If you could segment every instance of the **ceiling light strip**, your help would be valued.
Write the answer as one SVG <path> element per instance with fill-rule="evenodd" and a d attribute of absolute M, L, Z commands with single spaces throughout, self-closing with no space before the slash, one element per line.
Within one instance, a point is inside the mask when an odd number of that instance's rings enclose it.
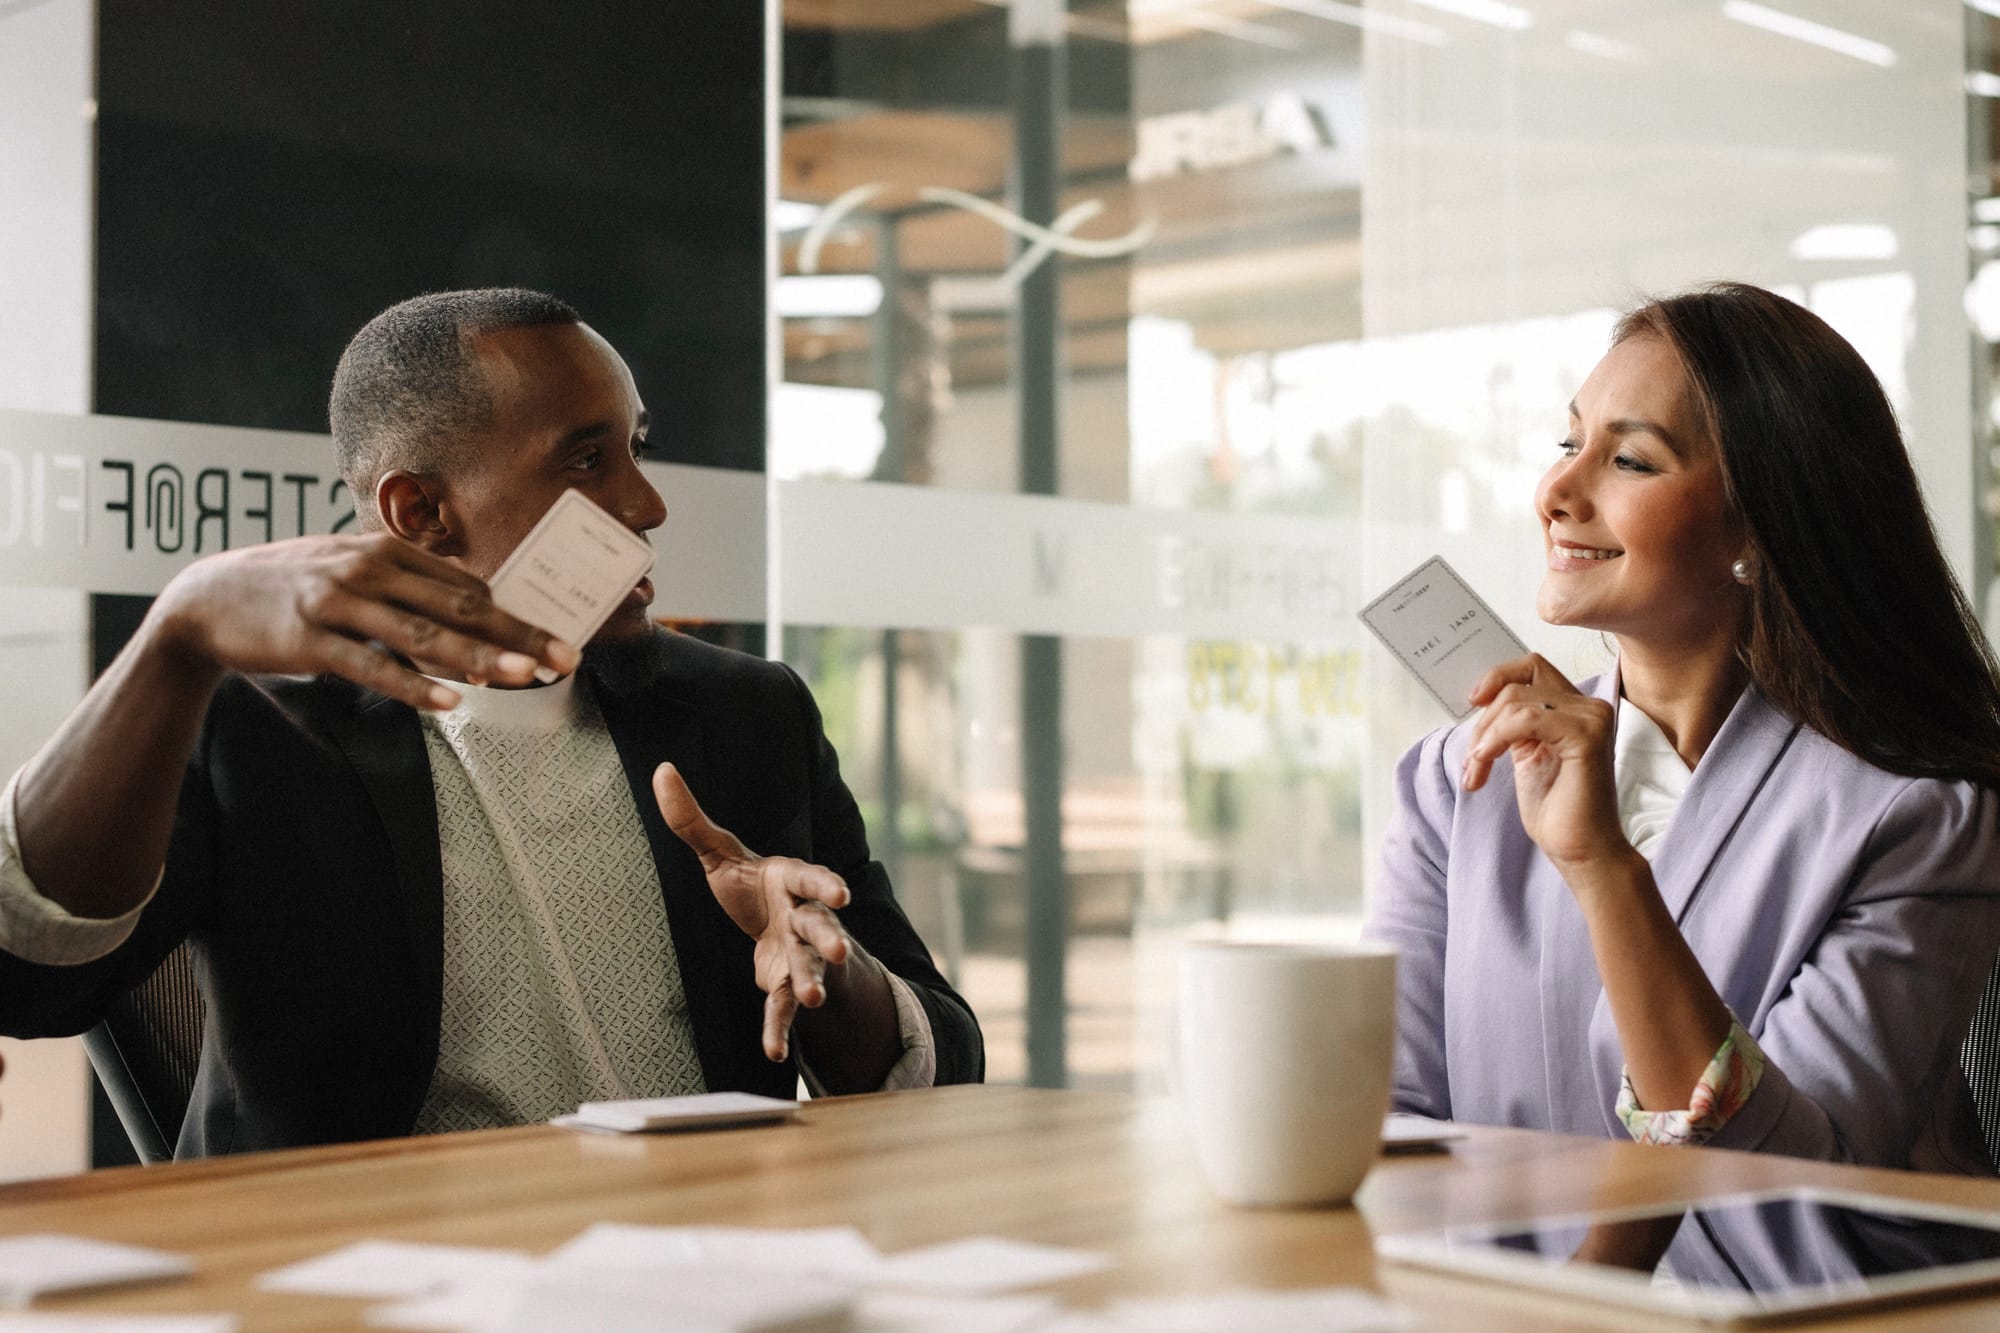
<path fill-rule="evenodd" d="M 1883 68 L 1893 67 L 1897 61 L 1897 53 L 1885 44 L 1842 30 L 1746 0 L 1723 0 L 1722 13 L 1727 18 Z"/>
<path fill-rule="evenodd" d="M 1436 10 L 1509 31 L 1523 31 L 1533 26 L 1534 17 L 1526 8 L 1496 0 L 1407 0 Z"/>

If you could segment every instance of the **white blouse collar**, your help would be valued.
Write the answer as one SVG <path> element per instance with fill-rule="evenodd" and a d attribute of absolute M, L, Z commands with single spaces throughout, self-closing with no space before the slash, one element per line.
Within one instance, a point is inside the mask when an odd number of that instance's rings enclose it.
<path fill-rule="evenodd" d="M 1642 855 L 1649 856 L 1666 833 L 1693 773 L 1654 720 L 1624 697 L 1617 700 L 1617 721 L 1613 755 L 1615 782 L 1620 819 L 1627 836 Z"/>

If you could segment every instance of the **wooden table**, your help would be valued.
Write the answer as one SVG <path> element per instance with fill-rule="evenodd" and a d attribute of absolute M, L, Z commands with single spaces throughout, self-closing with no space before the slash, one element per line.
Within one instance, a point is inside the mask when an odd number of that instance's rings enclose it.
<path fill-rule="evenodd" d="M 1425 1327 L 1460 1329 L 1635 1328 L 1639 1316 L 1375 1263 L 1371 1235 L 1456 1222 L 1505 1219 L 1787 1183 L 1829 1183 L 2000 1211 L 2000 1182 L 1863 1170 L 1719 1151 L 1671 1150 L 1518 1131 L 1476 1129 L 1447 1155 L 1382 1159 L 1353 1208 L 1251 1212 L 1217 1202 L 1201 1179 L 1173 1104 L 1112 1095 L 969 1087 L 817 1101 L 789 1126 L 672 1136 L 605 1137 L 540 1127 L 311 1149 L 147 1168 L 134 1167 L 0 1188 L 0 1234 L 51 1230 L 190 1252 L 201 1267 L 191 1282 L 45 1302 L 40 1309 L 103 1312 L 237 1311 L 247 1329 L 359 1329 L 363 1303 L 256 1291 L 258 1273 L 366 1237 L 550 1249 L 597 1220 L 660 1224 L 855 1225 L 886 1253 L 965 1235 L 991 1234 L 1106 1251 L 1117 1260 L 1112 1270 L 1056 1289 L 1080 1307 L 1120 1294 L 1191 1294 L 1237 1287 L 1356 1285 L 1384 1290 L 1422 1313 Z M 1839 1322 L 1842 1328 L 2000 1328 L 2000 1293 Z"/>

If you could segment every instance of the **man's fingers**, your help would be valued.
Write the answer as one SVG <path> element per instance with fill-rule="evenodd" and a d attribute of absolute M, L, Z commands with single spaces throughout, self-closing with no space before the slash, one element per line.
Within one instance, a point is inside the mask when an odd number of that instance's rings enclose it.
<path fill-rule="evenodd" d="M 786 950 L 790 990 L 798 1005 L 807 1008 L 816 1008 L 826 1000 L 824 980 L 826 961 L 813 946 L 800 939 L 794 938 Z"/>
<path fill-rule="evenodd" d="M 299 592 L 299 608 L 308 621 L 344 629 L 337 617 L 359 603 L 410 613 L 390 635 L 376 634 L 372 625 L 363 633 L 404 653 L 468 674 L 508 679 L 509 672 L 492 670 L 492 660 L 511 651 L 561 672 L 573 671 L 580 659 L 576 648 L 494 606 L 486 583 L 450 562 L 385 533 L 314 549 Z M 451 630 L 486 647 L 483 661 L 454 660 L 453 643 L 440 637 Z"/>
<path fill-rule="evenodd" d="M 846 962 L 850 944 L 848 936 L 830 910 L 816 903 L 805 903 L 794 908 L 791 914 L 792 932 L 796 938 L 808 945 L 829 963 L 840 964 Z"/>
<path fill-rule="evenodd" d="M 454 674 L 473 682 L 524 685 L 533 680 L 540 660 L 526 653 L 502 648 L 444 626 L 420 614 L 352 595 L 323 606 L 324 625 L 362 640 L 375 642 L 444 674 Z"/>
<path fill-rule="evenodd" d="M 789 1036 L 797 1005 L 789 979 L 781 982 L 767 995 L 764 1009 L 763 1046 L 767 1058 L 774 1062 L 783 1062 L 789 1054 Z"/>
<path fill-rule="evenodd" d="M 494 655 L 512 650 L 564 674 L 574 671 L 581 659 L 577 648 L 495 606 L 487 585 L 466 572 L 407 543 L 395 543 L 405 563 L 393 561 L 362 562 L 347 579 L 352 592 L 408 610 L 420 620 L 443 630 L 453 630 L 492 649 Z M 418 654 L 458 668 L 461 663 L 435 658 L 420 648 Z"/>
<path fill-rule="evenodd" d="M 385 653 L 333 631 L 316 629 L 308 632 L 308 653 L 323 669 L 362 686 L 420 709 L 450 709 L 460 701 L 457 693 L 404 666 Z"/>
<path fill-rule="evenodd" d="M 705 815 L 677 768 L 672 763 L 661 763 L 653 774 L 653 789 L 659 809 L 670 829 L 698 855 L 706 872 L 712 872 L 721 865 L 731 861 L 749 859 L 752 855 L 733 834 L 717 825 Z"/>
<path fill-rule="evenodd" d="M 844 908 L 852 896 L 844 880 L 830 869 L 795 858 L 772 857 L 762 866 L 766 887 L 779 889 L 794 899 L 821 904 L 832 909 Z"/>

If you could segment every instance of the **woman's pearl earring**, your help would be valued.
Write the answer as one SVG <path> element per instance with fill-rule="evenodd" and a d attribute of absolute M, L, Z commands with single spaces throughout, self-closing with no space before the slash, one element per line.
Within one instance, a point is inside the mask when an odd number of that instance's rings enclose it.
<path fill-rule="evenodd" d="M 1747 584 L 1751 582 L 1751 565 L 1747 559 L 1739 558 L 1731 565 L 1731 572 L 1735 581 L 1741 584 Z"/>

